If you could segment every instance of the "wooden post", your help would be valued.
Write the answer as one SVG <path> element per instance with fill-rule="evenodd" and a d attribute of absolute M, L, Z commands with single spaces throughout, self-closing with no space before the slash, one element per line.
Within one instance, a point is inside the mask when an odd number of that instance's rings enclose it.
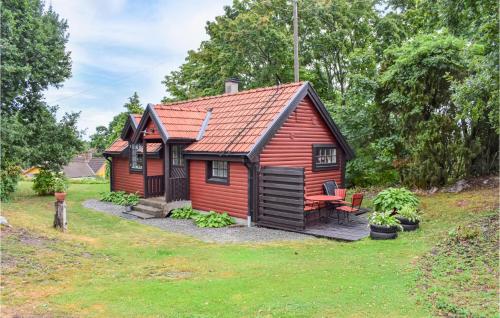
<path fill-rule="evenodd" d="M 67 229 L 66 207 L 66 205 L 65 201 L 56 201 L 54 205 L 55 205 L 55 211 L 54 222 L 53 227 L 57 229 L 58 228 L 65 232 Z"/>

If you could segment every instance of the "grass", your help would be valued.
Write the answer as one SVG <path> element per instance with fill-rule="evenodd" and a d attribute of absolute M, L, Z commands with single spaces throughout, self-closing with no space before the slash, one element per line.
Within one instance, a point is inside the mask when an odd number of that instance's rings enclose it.
<path fill-rule="evenodd" d="M 458 225 L 480 219 L 497 208 L 497 189 L 481 190 L 457 195 L 441 194 L 421 198 L 425 213 L 421 231 L 402 234 L 396 241 L 374 241 L 367 239 L 352 244 L 320 239 L 300 241 L 251 244 L 224 244 L 204 243 L 193 238 L 165 231 L 83 208 L 81 203 L 88 198 L 99 198 L 99 193 L 107 189 L 107 184 L 72 184 L 67 197 L 69 232 L 61 233 L 51 228 L 53 217 L 53 197 L 35 197 L 28 182 L 22 182 L 12 202 L 2 205 L 2 213 L 14 227 L 2 230 L 2 313 L 6 316 L 39 315 L 73 317 L 371 317 L 429 317 L 435 310 L 426 295 L 417 288 L 422 275 L 421 264 L 436 243 L 448 237 L 448 232 Z"/>

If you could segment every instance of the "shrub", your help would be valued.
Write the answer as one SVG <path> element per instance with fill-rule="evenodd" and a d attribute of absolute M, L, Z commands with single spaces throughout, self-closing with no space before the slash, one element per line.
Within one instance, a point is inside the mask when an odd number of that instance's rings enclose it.
<path fill-rule="evenodd" d="M 1 201 L 6 201 L 10 199 L 10 195 L 16 190 L 18 181 L 19 181 L 20 175 L 21 170 L 19 166 L 8 166 L 4 169 L 0 169 L 0 197 Z"/>
<path fill-rule="evenodd" d="M 388 188 L 377 195 L 373 202 L 374 207 L 376 211 L 380 211 L 399 210 L 405 206 L 409 206 L 415 208 L 418 206 L 419 202 L 418 198 L 410 191 L 405 188 Z"/>
<path fill-rule="evenodd" d="M 49 195 L 54 194 L 55 190 L 56 182 L 66 182 L 64 175 L 55 172 L 47 169 L 40 169 L 39 174 L 34 177 L 33 182 L 33 190 L 39 195 Z M 61 180 L 63 181 L 56 181 Z"/>
<path fill-rule="evenodd" d="M 114 192 L 105 192 L 101 193 L 101 197 L 100 200 L 104 202 L 108 202 L 113 203 L 118 205 L 131 206 L 138 204 L 139 200 L 139 197 L 137 193 L 129 194 L 123 191 L 118 191 Z"/>
<path fill-rule="evenodd" d="M 404 205 L 399 211 L 398 209 L 398 215 L 409 220 L 413 222 L 420 221 L 421 219 L 421 217 L 416 208 L 408 205 Z"/>
<path fill-rule="evenodd" d="M 235 223 L 234 219 L 226 213 L 224 213 L 220 214 L 213 211 L 211 211 L 207 214 L 201 214 L 197 216 L 196 215 L 195 222 L 198 227 L 203 227 L 218 228 L 227 226 Z"/>
<path fill-rule="evenodd" d="M 200 214 L 192 209 L 192 207 L 186 206 L 187 207 L 178 208 L 173 210 L 171 214 L 171 218 L 178 219 L 193 219 L 200 215 Z"/>
<path fill-rule="evenodd" d="M 388 211 L 384 212 L 373 212 L 371 216 L 369 218 L 369 223 L 375 225 L 391 227 L 397 227 L 401 230 L 403 229 L 401 225 L 400 226 L 400 221 L 394 216 L 391 215 L 392 211 Z"/>

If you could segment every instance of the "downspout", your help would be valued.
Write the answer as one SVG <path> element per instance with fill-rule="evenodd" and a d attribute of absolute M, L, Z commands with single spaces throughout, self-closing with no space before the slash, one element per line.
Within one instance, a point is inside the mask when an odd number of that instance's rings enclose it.
<path fill-rule="evenodd" d="M 248 173 L 248 202 L 247 223 L 247 227 L 251 227 L 252 225 L 252 216 L 254 213 L 254 184 L 255 180 L 254 176 L 255 168 L 255 163 L 249 162 L 245 159 L 245 165 L 247 169 Z"/>
<path fill-rule="evenodd" d="M 109 156 L 105 156 L 106 161 L 108 161 L 110 169 L 110 191 L 112 192 L 114 190 L 113 183 L 114 183 L 113 176 L 113 171 L 112 160 L 110 160 Z"/>

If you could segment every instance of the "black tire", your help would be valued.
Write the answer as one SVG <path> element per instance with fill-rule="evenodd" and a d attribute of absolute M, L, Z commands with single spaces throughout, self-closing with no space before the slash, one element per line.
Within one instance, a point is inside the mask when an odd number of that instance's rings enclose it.
<path fill-rule="evenodd" d="M 371 231 L 370 234 L 371 239 L 377 240 L 381 240 L 396 239 L 398 235 L 397 232 L 393 233 L 389 233 L 377 232 Z"/>
<path fill-rule="evenodd" d="M 403 229 L 405 232 L 409 231 L 413 231 L 419 228 L 419 224 L 417 223 L 415 224 L 402 224 Z"/>
<path fill-rule="evenodd" d="M 372 232 L 383 233 L 395 233 L 398 231 L 398 227 L 393 227 L 383 226 L 372 224 L 371 223 L 370 228 Z"/>
<path fill-rule="evenodd" d="M 412 221 L 406 218 L 400 216 L 396 216 L 396 218 L 400 221 L 401 225 L 417 225 L 418 227 L 419 221 Z"/>

